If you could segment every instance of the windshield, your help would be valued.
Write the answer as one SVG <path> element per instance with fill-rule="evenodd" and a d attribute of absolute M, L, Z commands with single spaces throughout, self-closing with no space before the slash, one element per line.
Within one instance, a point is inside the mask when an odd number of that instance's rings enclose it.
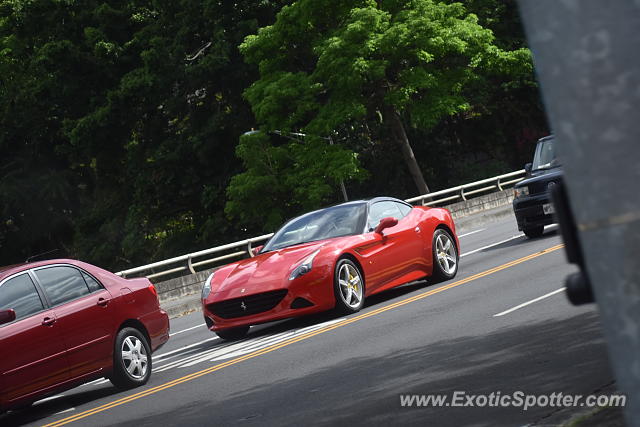
<path fill-rule="evenodd" d="M 280 229 L 265 246 L 261 252 L 271 251 L 298 244 L 342 236 L 358 234 L 363 232 L 366 207 L 365 203 L 341 205 L 309 213 L 291 220 Z"/>
<path fill-rule="evenodd" d="M 546 169 L 552 168 L 560 166 L 559 161 L 556 156 L 555 143 L 555 139 L 547 139 L 542 141 L 538 142 L 534 156 L 532 167 L 533 171 L 537 170 Z"/>

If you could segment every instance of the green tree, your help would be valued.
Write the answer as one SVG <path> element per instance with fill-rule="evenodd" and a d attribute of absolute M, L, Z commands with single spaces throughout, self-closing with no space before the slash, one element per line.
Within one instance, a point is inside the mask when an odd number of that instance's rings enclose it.
<path fill-rule="evenodd" d="M 406 126 L 430 130 L 447 117 L 463 113 L 471 115 L 477 114 L 469 93 L 489 76 L 496 74 L 531 74 L 532 69 L 529 50 L 522 48 L 507 52 L 496 46 L 492 32 L 478 24 L 477 16 L 467 13 L 462 4 L 423 0 L 402 1 L 396 0 L 376 1 L 301 0 L 282 9 L 275 23 L 246 38 L 240 49 L 249 62 L 259 66 L 260 78 L 245 92 L 257 119 L 266 129 L 301 129 L 306 132 L 321 135 L 366 123 L 368 128 L 382 128 L 379 134 L 392 140 L 401 151 L 408 169 L 419 192 L 425 194 L 429 191 L 408 139 Z"/>
<path fill-rule="evenodd" d="M 241 233 L 229 223 L 224 213 L 225 191 L 230 177 L 241 170 L 241 162 L 233 155 L 240 135 L 255 124 L 242 92 L 257 76 L 255 68 L 245 63 L 237 48 L 245 36 L 272 22 L 284 1 L 251 1 L 221 2 L 217 0 L 162 2 L 144 0 L 122 1 L 94 1 L 0 0 L 0 211 L 0 254 L 4 263 L 24 260 L 28 255 L 54 248 L 65 248 L 69 255 L 115 269 L 126 267 L 220 243 Z"/>
<path fill-rule="evenodd" d="M 364 172 L 359 166 L 356 154 L 339 145 L 330 144 L 327 140 L 316 137 L 294 137 L 290 136 L 274 138 L 265 133 L 255 131 L 243 135 L 235 152 L 242 161 L 246 170 L 232 178 L 227 191 L 229 198 L 225 211 L 233 218 L 248 226 L 252 226 L 263 231 L 273 231 L 287 219 L 300 212 L 313 209 L 325 202 L 328 195 L 335 193 L 341 180 L 362 179 L 366 176 Z M 272 139 L 280 140 L 279 144 L 273 144 Z"/>

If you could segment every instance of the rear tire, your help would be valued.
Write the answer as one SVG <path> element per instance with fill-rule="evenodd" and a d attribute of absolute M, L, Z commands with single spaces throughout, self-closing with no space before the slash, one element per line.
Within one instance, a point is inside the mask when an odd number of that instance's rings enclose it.
<path fill-rule="evenodd" d="M 146 384 L 150 377 L 152 369 L 151 349 L 147 339 L 143 333 L 136 329 L 131 327 L 126 327 L 118 332 L 115 342 L 114 357 L 114 368 L 113 374 L 108 377 L 113 385 L 121 389 L 128 389 Z"/>
<path fill-rule="evenodd" d="M 238 340 L 244 338 L 247 334 L 249 330 L 250 326 L 242 326 L 240 327 L 232 328 L 216 331 L 215 332 L 221 339 L 229 341 L 233 341 Z"/>
<path fill-rule="evenodd" d="M 529 238 L 536 238 L 542 236 L 544 232 L 544 226 L 535 226 L 537 227 L 527 228 L 523 230 L 524 234 Z"/>
<path fill-rule="evenodd" d="M 459 256 L 456 244 L 454 239 L 445 229 L 436 229 L 433 236 L 432 243 L 432 252 L 433 266 L 432 281 L 439 282 L 449 280 L 453 278 L 457 274 L 459 261 Z"/>
<path fill-rule="evenodd" d="M 336 303 L 335 306 L 336 311 L 341 314 L 350 314 L 360 311 L 364 304 L 365 286 L 363 275 L 360 270 L 354 262 L 346 258 L 341 258 L 336 265 L 334 275 L 334 294 Z"/>

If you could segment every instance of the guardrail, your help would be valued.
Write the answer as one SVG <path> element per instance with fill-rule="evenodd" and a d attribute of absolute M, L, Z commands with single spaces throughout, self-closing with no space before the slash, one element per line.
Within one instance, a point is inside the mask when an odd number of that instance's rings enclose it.
<path fill-rule="evenodd" d="M 197 273 L 194 268 L 242 256 L 253 256 L 252 244 L 264 241 L 272 237 L 273 233 L 263 235 L 192 253 L 118 272 L 116 274 L 122 277 L 148 272 L 145 276 L 150 279 L 180 272 L 187 271 L 192 274 Z M 447 202 L 459 200 L 465 201 L 470 196 L 496 189 L 501 192 L 507 186 L 514 184 L 523 179 L 525 169 L 517 171 L 427 194 L 407 199 L 406 202 L 426 206 L 432 206 Z M 229 250 L 236 250 L 219 256 L 195 261 L 197 259 Z M 173 265 L 175 267 L 156 271 L 160 268 L 165 268 Z M 447 196 L 434 200 L 433 198 Z"/>
<path fill-rule="evenodd" d="M 502 191 L 504 187 L 518 182 L 524 178 L 521 176 L 525 174 L 525 169 L 494 177 L 458 186 L 419 196 L 405 200 L 406 202 L 414 204 L 419 201 L 424 206 L 431 206 L 442 203 L 459 199 L 466 201 L 468 196 L 495 189 Z M 431 199 L 451 193 L 455 193 L 454 195 L 425 203 L 425 199 Z M 465 191 L 481 185 L 486 185 L 483 187 L 469 191 Z M 519 177 L 514 179 L 515 176 Z"/>

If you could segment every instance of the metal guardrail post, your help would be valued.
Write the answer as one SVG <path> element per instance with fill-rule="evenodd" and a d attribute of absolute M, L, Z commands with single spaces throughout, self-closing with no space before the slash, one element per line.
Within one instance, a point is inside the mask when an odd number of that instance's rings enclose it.
<path fill-rule="evenodd" d="M 247 244 L 247 249 L 249 257 L 254 257 L 253 251 L 252 248 L 252 242 L 250 239 Z"/>
<path fill-rule="evenodd" d="M 501 178 L 498 178 L 497 181 L 497 186 L 499 190 L 499 191 L 503 191 L 503 189 L 501 185 Z"/>
<path fill-rule="evenodd" d="M 192 260 L 192 256 L 189 256 L 187 260 L 188 267 L 191 273 L 193 274 L 197 273 L 196 272 L 193 266 Z"/>
<path fill-rule="evenodd" d="M 465 193 L 464 188 L 461 188 L 460 191 L 460 196 L 464 202 L 465 201 L 468 199 L 465 197 Z"/>

